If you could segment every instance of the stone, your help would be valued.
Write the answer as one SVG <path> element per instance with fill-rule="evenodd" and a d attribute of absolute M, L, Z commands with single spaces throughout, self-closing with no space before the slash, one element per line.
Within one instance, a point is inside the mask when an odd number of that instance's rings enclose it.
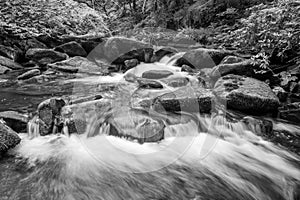
<path fill-rule="evenodd" d="M 5 74 L 9 72 L 10 70 L 11 72 L 11 69 L 4 66 L 0 65 L 0 75 L 3 74 Z"/>
<path fill-rule="evenodd" d="M 163 87 L 164 86 L 160 83 L 154 80 L 145 79 L 141 78 L 139 78 L 138 80 L 137 78 L 138 85 L 139 83 L 139 88 L 150 89 L 162 89 Z"/>
<path fill-rule="evenodd" d="M 19 64 L 8 58 L 1 56 L 0 57 L 0 66 L 3 66 L 13 70 L 17 70 L 22 69 L 24 68 Z"/>
<path fill-rule="evenodd" d="M 40 103 L 37 110 L 39 119 L 43 121 L 42 122 L 45 128 L 39 131 L 41 136 L 47 135 L 53 133 L 53 130 L 57 124 L 56 123 L 58 117 L 60 116 L 61 110 L 65 104 L 66 104 L 64 100 L 60 98 L 50 98 L 52 99 L 48 99 Z"/>
<path fill-rule="evenodd" d="M 129 60 L 125 60 L 124 63 L 126 67 L 126 70 L 136 67 L 139 63 L 140 62 L 136 59 L 131 59 Z"/>
<path fill-rule="evenodd" d="M 80 43 L 83 48 L 86 52 L 88 54 L 100 44 L 100 42 L 90 41 L 84 41 Z"/>
<path fill-rule="evenodd" d="M 182 111 L 194 113 L 195 112 L 205 113 L 209 113 L 212 109 L 214 96 L 211 91 L 203 88 L 199 87 L 183 87 L 179 88 L 175 91 L 164 94 L 157 97 L 152 100 L 152 105 L 155 110 L 159 111 L 178 112 Z"/>
<path fill-rule="evenodd" d="M 196 69 L 199 70 L 203 68 L 212 68 L 219 64 L 223 59 L 225 57 L 232 54 L 232 52 L 230 51 L 215 49 L 197 48 L 199 49 L 190 50 L 185 53 L 182 57 L 178 59 L 175 65 L 180 66 L 184 65 L 192 66 Z"/>
<path fill-rule="evenodd" d="M 87 52 L 85 50 L 81 45 L 74 41 L 72 41 L 61 45 L 54 48 L 55 51 L 59 51 L 60 52 L 65 53 L 71 57 L 78 56 L 86 57 L 87 56 Z"/>
<path fill-rule="evenodd" d="M 112 64 L 116 64 L 124 65 L 124 60 L 136 59 L 141 62 L 150 62 L 153 54 L 154 49 L 153 51 L 152 45 L 135 40 L 123 37 L 111 37 L 97 46 L 94 50 L 90 52 L 88 57 L 94 59 L 100 60 L 104 60 L 107 63 Z"/>
<path fill-rule="evenodd" d="M 47 64 L 56 62 L 61 61 L 67 59 L 67 54 L 55 51 L 51 49 L 32 48 L 32 49 L 27 50 L 26 55 L 27 58 L 32 60 L 39 64 L 40 65 L 47 65 Z"/>
<path fill-rule="evenodd" d="M 0 112 L 0 118 L 1 118 L 5 121 L 7 125 L 15 131 L 19 133 L 22 132 L 26 132 L 28 120 L 28 116 L 17 112 L 15 111 L 2 111 L 4 112 Z"/>
<path fill-rule="evenodd" d="M 183 72 L 194 73 L 197 71 L 191 67 L 187 65 L 183 64 L 181 67 L 181 71 Z"/>
<path fill-rule="evenodd" d="M 172 75 L 174 75 L 172 74 L 174 73 L 167 70 L 151 70 L 143 72 L 142 77 L 142 78 L 151 79 L 160 79 L 168 77 Z"/>
<path fill-rule="evenodd" d="M 186 86 L 189 82 L 189 79 L 185 77 L 169 77 L 171 78 L 163 79 L 162 82 L 163 82 L 168 86 L 173 87 L 173 88 Z"/>
<path fill-rule="evenodd" d="M 149 113 L 137 110 L 131 109 L 128 110 L 120 108 L 117 112 L 113 113 L 113 116 L 109 119 L 110 129 L 109 135 L 121 137 L 125 137 L 131 140 L 136 140 L 140 143 L 151 142 L 158 142 L 164 138 L 164 130 L 165 126 L 162 120 L 153 119 Z"/>
<path fill-rule="evenodd" d="M 13 148 L 18 145 L 21 141 L 21 140 L 17 133 L 10 128 L 1 120 L 0 121 L 0 154 L 7 152 L 9 149 Z"/>
<path fill-rule="evenodd" d="M 230 74 L 252 77 L 260 80 L 264 80 L 272 76 L 272 73 L 270 69 L 261 70 L 263 69 L 261 68 L 260 67 L 261 63 L 250 59 L 246 59 L 235 56 L 227 56 L 229 57 L 225 57 L 223 61 L 218 65 L 213 68 L 210 75 L 213 79 L 219 78 L 220 76 L 224 76 Z"/>
<path fill-rule="evenodd" d="M 280 102 L 285 102 L 287 99 L 289 94 L 281 87 L 277 86 L 278 87 L 274 87 L 272 90 L 277 96 L 279 98 Z"/>
<path fill-rule="evenodd" d="M 287 120 L 294 123 L 299 124 L 300 122 L 300 102 L 296 102 L 294 103 L 288 104 L 279 108 L 279 112 L 278 117 L 282 119 Z"/>
<path fill-rule="evenodd" d="M 41 73 L 39 69 L 34 69 L 30 70 L 22 74 L 17 77 L 18 80 L 23 80 L 31 78 L 35 76 L 40 75 L 40 73 Z"/>
<path fill-rule="evenodd" d="M 236 75 L 227 75 L 220 78 L 215 84 L 214 89 L 214 93 L 218 98 L 220 100 L 227 105 L 228 108 L 248 113 L 260 115 L 260 114 L 276 112 L 280 104 L 278 98 L 267 84 L 261 81 L 252 78 L 244 77 Z"/>
<path fill-rule="evenodd" d="M 77 56 L 76 56 L 66 60 L 50 64 L 48 64 L 48 67 L 59 71 L 70 73 L 95 73 L 101 75 L 108 74 L 108 71 L 109 65 L 99 61 L 97 62 L 90 61 L 89 59 L 83 57 Z"/>

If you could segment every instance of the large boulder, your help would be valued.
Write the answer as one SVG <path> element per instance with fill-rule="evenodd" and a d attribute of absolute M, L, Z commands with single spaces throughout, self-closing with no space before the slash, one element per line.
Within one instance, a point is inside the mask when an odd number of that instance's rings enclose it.
<path fill-rule="evenodd" d="M 77 56 L 70 58 L 70 59 L 59 62 L 54 63 L 52 64 L 48 64 L 48 67 L 59 71 L 71 73 L 94 73 L 102 75 L 108 73 L 109 65 L 99 61 L 97 63 L 89 60 L 86 58 L 78 56 Z"/>
<path fill-rule="evenodd" d="M 64 53 L 65 53 L 70 56 L 72 57 L 75 56 L 80 56 L 85 57 L 87 56 L 87 52 L 85 50 L 81 45 L 74 41 L 72 41 L 67 43 L 66 43 L 56 47 L 54 50 L 57 51 Z"/>
<path fill-rule="evenodd" d="M 228 108 L 229 108 L 249 113 L 254 114 L 262 114 L 270 112 L 275 112 L 280 104 L 278 98 L 267 84 L 261 81 L 252 78 L 244 77 L 236 75 L 227 75 L 220 78 L 216 83 L 214 87 L 214 93 L 222 102 L 227 104 Z"/>
<path fill-rule="evenodd" d="M 17 112 L 15 111 L 2 111 L 4 112 L 0 112 L 0 118 L 1 118 L 5 121 L 7 125 L 15 131 L 18 132 L 26 132 L 27 125 L 28 121 L 28 116 Z"/>
<path fill-rule="evenodd" d="M 112 37 L 107 40 L 107 41 L 100 44 L 91 52 L 90 53 L 88 57 L 89 58 L 97 60 L 104 60 L 108 63 L 113 64 L 117 64 L 124 65 L 124 61 L 132 59 L 136 59 L 140 61 L 141 62 L 150 62 L 153 54 L 153 50 L 152 45 L 145 43 L 132 39 L 120 37 Z"/>
<path fill-rule="evenodd" d="M 1 56 L 0 57 L 0 66 L 3 66 L 10 69 L 14 70 L 23 69 L 23 67 L 19 64 L 8 58 Z"/>
<path fill-rule="evenodd" d="M 51 49 L 45 49 L 35 48 L 31 48 L 33 49 L 29 49 L 26 53 L 26 57 L 34 61 L 40 65 L 47 65 L 47 64 L 56 62 L 61 61 L 67 59 L 67 54 L 55 51 Z"/>
<path fill-rule="evenodd" d="M 225 57 L 232 54 L 232 52 L 231 51 L 215 49 L 197 48 L 199 49 L 190 50 L 185 53 L 182 57 L 177 60 L 176 65 L 180 66 L 185 65 L 187 65 L 199 70 L 205 68 L 212 68 L 219 64 L 223 59 Z"/>
<path fill-rule="evenodd" d="M 20 143 L 21 140 L 17 133 L 10 128 L 6 125 L 5 124 L 1 119 L 0 121 L 0 154 L 4 153 L 10 149 L 13 148 Z"/>

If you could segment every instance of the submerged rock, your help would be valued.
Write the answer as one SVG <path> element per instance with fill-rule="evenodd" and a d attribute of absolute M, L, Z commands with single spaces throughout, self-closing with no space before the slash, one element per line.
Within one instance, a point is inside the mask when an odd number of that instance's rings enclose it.
<path fill-rule="evenodd" d="M 52 50 L 53 49 L 49 49 L 31 48 L 33 49 L 29 49 L 26 53 L 26 57 L 34 61 L 40 65 L 47 65 L 47 64 L 56 62 L 61 61 L 67 59 L 67 54 L 66 54 Z"/>
<path fill-rule="evenodd" d="M 1 118 L 5 121 L 7 125 L 15 131 L 18 132 L 26 132 L 27 125 L 28 121 L 28 116 L 17 112 L 15 111 L 3 111 L 5 112 L 0 112 L 0 118 Z"/>
<path fill-rule="evenodd" d="M 258 114 L 258 115 L 270 112 L 276 112 L 279 105 L 280 105 L 278 97 L 274 94 L 270 87 L 265 83 L 255 79 L 236 75 L 228 75 L 219 79 L 216 83 L 214 87 L 214 93 L 223 103 L 227 104 L 228 108 L 242 111 L 247 113 Z"/>
<path fill-rule="evenodd" d="M 75 56 L 80 56 L 85 57 L 87 56 L 87 52 L 85 50 L 81 45 L 74 41 L 69 42 L 56 47 L 55 48 L 54 50 L 57 51 L 64 53 L 65 53 L 70 56 L 72 57 Z"/>
<path fill-rule="evenodd" d="M 40 74 L 41 73 L 39 69 L 33 69 L 31 70 L 26 72 L 18 76 L 17 79 L 22 80 L 31 78 Z"/>
<path fill-rule="evenodd" d="M 0 154 L 3 153 L 4 153 L 10 149 L 13 148 L 20 143 L 21 140 L 17 133 L 10 128 L 6 125 L 5 124 L 1 119 L 0 122 Z"/>

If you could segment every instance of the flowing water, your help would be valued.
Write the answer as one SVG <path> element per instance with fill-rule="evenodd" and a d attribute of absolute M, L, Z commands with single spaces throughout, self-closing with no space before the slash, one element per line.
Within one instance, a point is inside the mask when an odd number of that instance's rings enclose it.
<path fill-rule="evenodd" d="M 122 138 L 108 135 L 109 126 L 105 121 L 108 114 L 105 110 L 95 118 L 91 118 L 84 134 L 64 134 L 39 137 L 37 127 L 32 126 L 30 133 L 21 134 L 22 140 L 21 144 L 0 161 L 0 199 L 19 200 L 83 200 L 154 199 L 237 200 L 298 200 L 300 196 L 300 160 L 298 155 L 268 141 L 261 137 L 258 129 L 241 121 L 230 121 L 223 112 L 207 115 L 181 113 L 183 117 L 179 119 L 180 123 L 170 123 L 172 116 L 168 117 L 161 116 L 157 113 L 156 117 L 161 119 L 164 123 L 165 138 L 160 142 L 142 144 Z M 112 78 L 104 78 L 98 79 L 94 77 L 74 79 L 65 81 L 67 83 L 91 85 L 108 83 L 109 81 L 121 83 L 125 75 L 116 75 Z M 285 130 L 300 136 L 300 126 L 274 121 L 273 125 L 275 130 Z M 128 72 L 138 75 L 142 72 L 138 69 Z M 27 104 L 20 105 L 21 100 L 14 96 L 17 100 L 17 105 L 22 107 Z M 121 112 L 119 107 L 115 107 L 115 112 Z M 177 72 L 175 68 L 169 67 L 168 69 Z M 31 99 L 37 99 L 34 95 Z"/>

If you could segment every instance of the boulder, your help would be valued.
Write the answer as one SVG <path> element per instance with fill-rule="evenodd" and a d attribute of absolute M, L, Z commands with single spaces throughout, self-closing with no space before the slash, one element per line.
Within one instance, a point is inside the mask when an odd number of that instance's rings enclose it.
<path fill-rule="evenodd" d="M 6 74 L 7 72 L 11 71 L 11 69 L 4 66 L 0 65 L 0 76 L 2 74 Z"/>
<path fill-rule="evenodd" d="M 18 132 L 26 132 L 27 124 L 28 120 L 28 116 L 17 112 L 15 111 L 3 111 L 5 112 L 0 112 L 0 118 L 1 118 L 5 121 L 7 125 L 15 131 Z"/>
<path fill-rule="evenodd" d="M 199 49 L 190 50 L 185 53 L 182 57 L 177 60 L 176 65 L 178 66 L 187 65 L 198 70 L 202 69 L 203 68 L 212 68 L 219 64 L 223 59 L 225 57 L 232 54 L 232 52 L 224 50 L 215 49 L 197 48 Z"/>
<path fill-rule="evenodd" d="M 183 111 L 188 112 L 209 113 L 212 109 L 214 96 L 211 91 L 203 88 L 199 86 L 200 87 L 182 87 L 172 92 L 167 93 L 154 98 L 151 103 L 154 109 L 158 111 L 163 111 L 176 112 Z M 149 104 L 146 102 L 140 102 L 142 103 Z"/>
<path fill-rule="evenodd" d="M 60 61 L 67 59 L 67 54 L 66 54 L 52 50 L 53 49 L 47 49 L 33 48 L 28 50 L 27 49 L 26 56 L 27 58 L 32 60 L 39 64 L 40 65 L 46 65 L 50 63 L 52 63 Z"/>
<path fill-rule="evenodd" d="M 212 79 L 216 79 L 220 77 L 220 76 L 224 76 L 228 74 L 242 75 L 250 77 L 252 77 L 260 79 L 263 77 L 264 73 L 255 73 L 260 70 L 259 65 L 260 67 L 260 63 L 249 59 L 245 59 L 234 56 L 229 56 L 224 59 L 221 63 L 213 68 L 210 75 Z"/>
<path fill-rule="evenodd" d="M 124 65 L 124 61 L 126 60 L 135 59 L 139 60 L 141 62 L 150 62 L 153 54 L 153 50 L 152 45 L 145 43 L 132 39 L 121 37 L 112 37 L 107 40 L 107 41 L 100 44 L 91 52 L 90 53 L 88 57 L 89 58 L 100 60 L 104 60 L 106 62 L 110 64 L 117 64 Z"/>
<path fill-rule="evenodd" d="M 30 70 L 18 76 L 17 79 L 22 80 L 28 79 L 38 75 L 41 73 L 39 69 L 33 69 L 31 70 Z"/>
<path fill-rule="evenodd" d="M 13 148 L 18 145 L 21 141 L 21 140 L 17 133 L 10 128 L 1 120 L 0 121 L 0 154 L 4 153 L 10 149 Z"/>
<path fill-rule="evenodd" d="M 70 56 L 72 57 L 76 56 L 80 56 L 85 57 L 87 56 L 87 52 L 85 50 L 81 45 L 74 41 L 72 41 L 61 45 L 54 48 L 55 51 L 59 51 L 60 52 L 65 53 Z"/>
<path fill-rule="evenodd" d="M 83 48 L 86 52 L 88 54 L 100 44 L 100 42 L 90 41 L 84 41 L 80 43 Z"/>
<path fill-rule="evenodd" d="M 77 56 L 71 58 L 70 59 L 59 62 L 54 63 L 52 64 L 48 64 L 48 67 L 59 71 L 70 73 L 94 73 L 102 75 L 107 74 L 108 72 L 109 65 L 106 64 L 100 61 L 96 62 L 91 61 L 86 58 Z"/>
<path fill-rule="evenodd" d="M 267 84 L 261 81 L 252 78 L 244 77 L 236 75 L 227 75 L 220 78 L 216 83 L 214 87 L 214 93 L 223 103 L 227 104 L 228 108 L 229 108 L 253 114 L 258 114 L 258 115 L 270 112 L 276 112 L 278 107 L 280 103 L 278 98 Z"/>
<path fill-rule="evenodd" d="M 162 89 L 163 87 L 164 86 L 160 83 L 154 80 L 145 79 L 143 78 L 139 78 L 138 80 L 137 78 L 138 85 L 139 83 L 139 88 L 150 89 Z"/>
<path fill-rule="evenodd" d="M 23 67 L 19 64 L 8 58 L 1 56 L 0 57 L 0 66 L 3 66 L 13 70 L 23 69 Z"/>
<path fill-rule="evenodd" d="M 62 107 L 65 106 L 65 102 L 63 99 L 59 98 L 50 98 L 52 99 L 48 99 L 39 104 L 37 111 L 38 111 L 39 122 L 41 123 L 40 135 L 42 136 L 47 135 L 53 133 L 54 127 L 55 129 L 57 125 L 58 127 L 57 120 L 59 118 Z"/>
<path fill-rule="evenodd" d="M 148 113 L 141 111 L 132 109 L 126 110 L 128 109 L 121 109 L 117 111 L 119 112 L 115 112 L 112 117 L 108 120 L 110 125 L 110 129 L 109 134 L 110 135 L 121 137 L 125 137 L 132 140 L 136 140 L 140 143 L 149 142 L 158 142 L 164 138 L 164 128 L 165 126 L 162 120 L 152 118 Z"/>
<path fill-rule="evenodd" d="M 143 72 L 142 77 L 142 78 L 151 79 L 160 79 L 168 77 L 172 75 L 174 75 L 172 74 L 174 73 L 167 70 L 151 70 Z"/>
<path fill-rule="evenodd" d="M 296 102 L 294 103 L 288 104 L 279 108 L 279 118 L 293 122 L 299 124 L 300 120 L 300 102 Z"/>

